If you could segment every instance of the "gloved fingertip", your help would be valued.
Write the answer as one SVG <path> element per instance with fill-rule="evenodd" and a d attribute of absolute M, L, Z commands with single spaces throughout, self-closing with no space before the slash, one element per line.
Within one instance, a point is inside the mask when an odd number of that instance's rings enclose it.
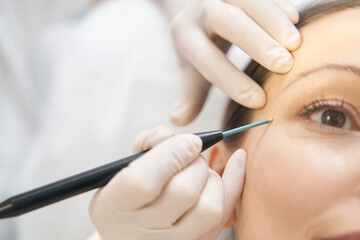
<path fill-rule="evenodd" d="M 299 13 L 295 6 L 291 5 L 289 5 L 286 9 L 286 10 L 288 14 L 288 16 L 292 22 L 292 23 L 296 24 L 299 20 Z"/>
<path fill-rule="evenodd" d="M 289 52 L 284 49 L 284 50 L 280 51 L 282 52 L 276 56 L 273 60 L 271 70 L 275 72 L 280 74 L 284 74 L 288 72 L 292 69 L 294 61 L 292 56 Z"/>
<path fill-rule="evenodd" d="M 174 104 L 171 110 L 170 115 L 170 119 L 172 123 L 178 126 L 183 126 L 191 122 L 195 118 L 197 114 L 195 114 L 192 107 L 188 105 L 190 104 L 189 103 L 182 99 L 178 99 Z"/>
<path fill-rule="evenodd" d="M 295 24 L 297 24 L 299 21 L 300 15 L 299 17 L 299 12 L 295 9 L 294 8 L 294 13 L 291 14 L 291 21 Z"/>
<path fill-rule="evenodd" d="M 191 138 L 193 138 L 193 144 L 195 148 L 195 152 L 197 152 L 202 149 L 203 142 L 201 141 L 203 140 L 199 139 L 201 138 L 193 134 L 190 134 Z"/>
<path fill-rule="evenodd" d="M 246 152 L 242 149 L 238 149 L 232 154 L 227 163 L 222 177 L 224 181 L 225 186 L 225 190 L 226 188 L 232 192 L 228 192 L 229 196 L 235 197 L 235 198 L 241 193 L 244 181 L 246 164 Z M 228 199 L 231 200 L 231 198 Z"/>
<path fill-rule="evenodd" d="M 99 236 L 98 232 L 94 232 L 92 235 L 87 238 L 87 240 L 101 240 L 100 236 Z"/>
<path fill-rule="evenodd" d="M 186 107 L 184 102 L 182 98 L 180 97 L 178 97 L 172 106 L 170 114 L 170 119 L 173 124 L 180 126 L 185 125 L 186 123 L 184 119 L 184 112 L 186 111 Z"/>
<path fill-rule="evenodd" d="M 243 173 L 245 172 L 246 158 L 247 156 L 245 150 L 241 149 L 238 149 L 232 154 L 227 163 L 224 172 L 223 177 L 224 179 L 225 175 L 229 175 L 229 172 L 232 173 L 233 177 L 237 178 L 239 177 L 237 173 L 239 173 L 239 170 L 242 174 Z"/>
<path fill-rule="evenodd" d="M 238 162 L 238 167 L 244 170 L 245 169 L 246 161 L 247 154 L 246 154 L 245 150 L 241 149 L 239 149 L 235 151 L 232 156 L 235 160 L 236 158 L 237 164 Z"/>
<path fill-rule="evenodd" d="M 284 10 L 287 15 L 293 24 L 296 24 L 299 20 L 299 13 L 296 7 L 291 1 L 285 0 L 274 0 L 277 5 Z"/>
<path fill-rule="evenodd" d="M 302 38 L 301 40 L 301 36 L 298 30 L 296 29 L 292 29 L 289 34 L 287 38 L 286 47 L 289 51 L 293 51 L 299 48 L 301 44 Z"/>
<path fill-rule="evenodd" d="M 186 118 L 186 109 L 177 109 L 179 110 L 175 110 L 171 111 L 170 115 L 170 119 L 172 123 L 178 126 L 183 126 L 192 121 Z"/>
<path fill-rule="evenodd" d="M 250 96 L 249 102 L 249 106 L 250 108 L 259 109 L 265 106 L 266 102 L 266 95 L 262 88 L 257 88 Z"/>
<path fill-rule="evenodd" d="M 168 152 L 172 154 L 168 156 L 172 156 L 173 160 L 178 163 L 176 168 L 180 171 L 184 167 L 198 157 L 201 151 L 202 147 L 202 140 L 197 136 L 193 134 L 180 134 L 171 139 L 162 146 L 163 149 L 159 150 L 160 148 L 156 151 L 162 151 L 161 153 L 162 155 L 166 148 Z"/>
<path fill-rule="evenodd" d="M 266 102 L 266 95 L 264 91 L 261 87 L 257 86 L 256 87 L 254 90 L 245 92 L 240 92 L 238 95 L 238 97 L 234 99 L 237 102 L 242 105 L 252 109 L 259 109 L 265 106 Z"/>

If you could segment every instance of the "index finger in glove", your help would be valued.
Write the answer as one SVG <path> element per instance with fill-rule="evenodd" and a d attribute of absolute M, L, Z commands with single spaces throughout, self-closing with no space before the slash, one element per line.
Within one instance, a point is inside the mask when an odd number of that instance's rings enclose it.
<path fill-rule="evenodd" d="M 271 22 L 275 25 L 270 25 L 268 29 L 264 29 L 241 8 L 223 2 L 219 2 L 208 8 L 208 11 L 206 23 L 210 32 L 212 32 L 235 44 L 253 58 L 253 59 L 266 68 L 274 72 L 281 73 L 285 73 L 289 71 L 294 63 L 291 55 L 288 50 L 281 44 L 288 45 L 286 41 L 296 39 L 295 44 L 289 44 L 290 45 L 299 45 L 300 36 L 293 25 L 294 30 L 279 28 L 272 20 Z M 274 39 L 274 35 L 278 38 L 284 39 L 282 44 Z M 287 18 L 287 22 L 292 23 Z M 278 20 L 282 25 L 282 20 Z"/>
<path fill-rule="evenodd" d="M 258 0 L 254 1 L 244 0 L 227 0 L 225 1 L 240 8 L 258 24 L 270 35 L 282 45 L 290 50 L 294 50 L 298 48 L 301 40 L 299 31 L 295 27 L 284 10 L 277 4 L 270 0 Z M 287 7 L 288 10 L 291 7 Z M 292 15 L 297 15 L 293 13 L 292 13 Z M 292 17 L 296 19 L 296 16 Z"/>
<path fill-rule="evenodd" d="M 159 195 L 170 178 L 187 166 L 191 162 L 199 156 L 202 147 L 202 143 L 199 137 L 191 134 L 186 134 L 173 137 L 161 143 L 155 147 L 138 159 L 130 164 L 116 175 L 104 188 L 102 192 L 102 197 L 108 199 L 113 208 L 118 211 L 130 211 L 141 207 L 152 202 Z"/>
<path fill-rule="evenodd" d="M 235 101 L 249 108 L 260 108 L 265 104 L 266 100 L 265 94 L 261 87 L 254 81 L 244 73 L 237 68 L 229 61 L 221 50 L 215 46 L 215 44 L 202 32 L 198 29 L 192 28 L 194 29 L 189 29 L 189 34 L 197 41 L 190 42 L 180 36 L 178 37 L 179 43 L 183 50 L 184 55 L 199 71 L 204 77 L 206 79 L 219 88 Z M 192 49 L 196 49 L 198 51 L 193 51 Z"/>

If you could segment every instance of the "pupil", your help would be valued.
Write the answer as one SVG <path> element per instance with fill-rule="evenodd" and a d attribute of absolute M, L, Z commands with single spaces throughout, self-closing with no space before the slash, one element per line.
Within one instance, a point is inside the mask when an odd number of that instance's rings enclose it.
<path fill-rule="evenodd" d="M 331 126 L 340 128 L 344 126 L 346 118 L 345 118 L 344 114 L 338 111 L 332 110 L 326 110 L 322 113 L 321 117 L 321 121 L 323 125 L 324 124 Z"/>

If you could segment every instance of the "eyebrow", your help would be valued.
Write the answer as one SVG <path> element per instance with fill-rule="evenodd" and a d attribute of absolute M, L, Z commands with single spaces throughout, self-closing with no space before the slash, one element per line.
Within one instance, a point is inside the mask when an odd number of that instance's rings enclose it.
<path fill-rule="evenodd" d="M 333 70 L 349 72 L 354 74 L 360 77 L 360 68 L 356 66 L 352 65 L 347 65 L 349 64 L 344 65 L 338 64 L 326 64 L 319 67 L 315 68 L 309 70 L 298 74 L 296 78 L 288 85 L 282 90 L 284 91 L 287 89 L 296 82 L 302 78 L 306 77 L 309 75 L 322 71 L 329 70 Z"/>

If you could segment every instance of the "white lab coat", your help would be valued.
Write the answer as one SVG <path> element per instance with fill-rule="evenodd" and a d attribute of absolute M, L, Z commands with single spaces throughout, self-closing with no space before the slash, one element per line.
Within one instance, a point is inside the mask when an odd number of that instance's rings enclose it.
<path fill-rule="evenodd" d="M 181 84 L 181 77 L 175 52 L 172 44 L 167 21 L 151 0 L 108 0 L 94 7 L 89 7 L 89 0 L 0 0 L 0 201 L 12 195 L 71 175 L 125 156 L 131 154 L 131 145 L 138 132 L 162 124 L 172 127 L 177 133 L 203 131 L 219 128 L 226 98 L 219 90 L 213 90 L 204 111 L 196 121 L 186 128 L 176 128 L 170 124 L 168 118 L 169 110 Z M 0 239 L 12 240 L 73 240 L 84 239 L 94 230 L 88 218 L 87 207 L 92 193 L 88 193 L 13 219 L 0 221 Z M 239 60 L 237 49 L 232 59 Z"/>

